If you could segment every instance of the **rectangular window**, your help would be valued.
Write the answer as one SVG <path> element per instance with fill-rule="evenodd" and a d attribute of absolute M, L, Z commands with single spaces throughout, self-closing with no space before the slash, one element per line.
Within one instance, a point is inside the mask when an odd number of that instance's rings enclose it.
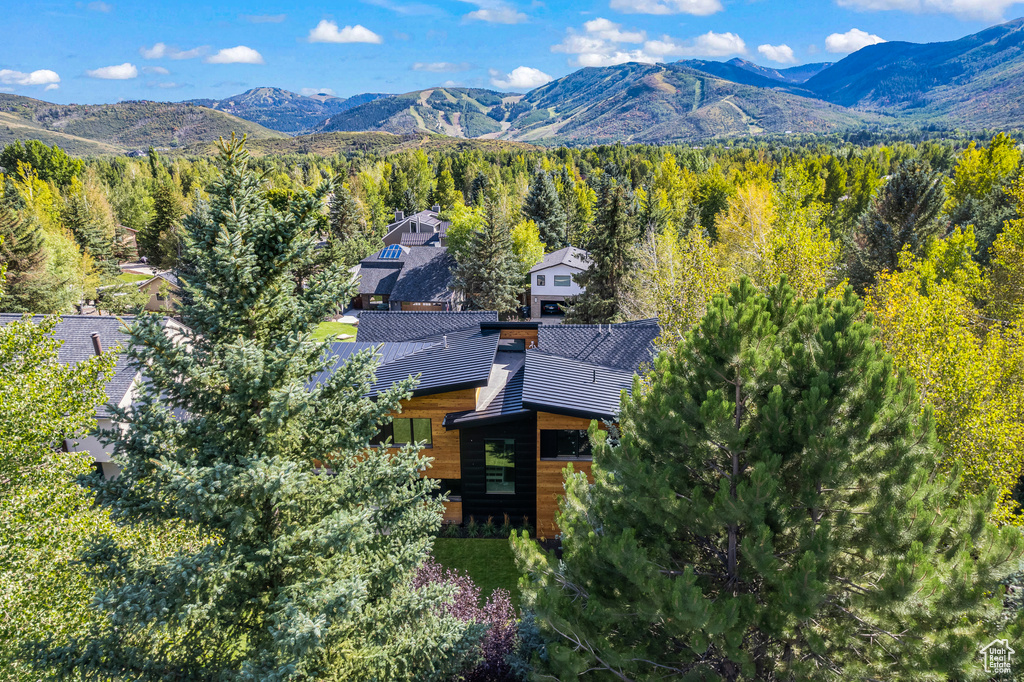
<path fill-rule="evenodd" d="M 544 287 L 546 284 L 546 276 L 544 275 L 537 275 L 536 278 L 536 286 L 540 287 Z"/>
<path fill-rule="evenodd" d="M 515 494 L 515 439 L 485 439 L 486 493 L 491 494 Z"/>
<path fill-rule="evenodd" d="M 418 418 L 414 419 L 404 418 L 394 418 L 391 424 L 383 426 L 378 434 L 371 440 L 370 444 L 376 446 L 382 445 L 387 439 L 391 438 L 391 446 L 401 446 L 415 442 L 422 443 L 428 447 L 432 447 L 432 441 L 431 418 Z"/>
<path fill-rule="evenodd" d="M 587 430 L 541 430 L 541 459 L 592 459 L 592 453 Z"/>
<path fill-rule="evenodd" d="M 570 287 L 572 278 L 571 275 L 555 275 L 553 278 L 553 283 L 555 287 Z"/>

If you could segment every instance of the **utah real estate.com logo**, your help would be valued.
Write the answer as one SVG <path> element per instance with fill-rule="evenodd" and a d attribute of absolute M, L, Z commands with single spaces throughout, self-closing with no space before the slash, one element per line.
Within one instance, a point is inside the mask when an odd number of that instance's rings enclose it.
<path fill-rule="evenodd" d="M 984 669 L 986 673 L 995 674 L 1007 674 L 1011 673 L 1011 659 L 1015 651 L 1010 647 L 1007 639 L 996 639 L 980 649 L 980 653 L 983 657 L 984 661 Z"/>

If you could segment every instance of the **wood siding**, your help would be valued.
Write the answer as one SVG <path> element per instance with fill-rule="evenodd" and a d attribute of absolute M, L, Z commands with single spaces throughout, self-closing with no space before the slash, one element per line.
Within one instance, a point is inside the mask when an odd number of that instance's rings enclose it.
<path fill-rule="evenodd" d="M 443 521 L 451 523 L 460 524 L 463 522 L 462 504 L 461 501 L 449 501 L 444 503 L 445 511 L 444 509 Z"/>
<path fill-rule="evenodd" d="M 449 479 L 462 479 L 460 459 L 460 434 L 458 430 L 447 431 L 442 425 L 445 415 L 450 412 L 457 412 L 475 409 L 477 392 L 476 388 L 431 395 L 414 397 L 402 403 L 402 411 L 392 416 L 404 418 L 431 418 L 432 448 L 425 449 L 424 454 L 434 459 L 431 467 L 423 474 L 432 478 Z"/>
<path fill-rule="evenodd" d="M 501 329 L 500 336 L 501 339 L 523 339 L 526 349 L 538 347 L 538 329 Z"/>
<path fill-rule="evenodd" d="M 536 448 L 535 453 L 537 466 L 536 532 L 538 538 L 551 539 L 560 532 L 556 521 L 559 499 L 564 496 L 564 470 L 568 464 L 572 464 L 574 471 L 584 471 L 592 482 L 591 460 L 541 460 L 540 443 L 540 431 L 552 429 L 572 429 L 585 430 L 589 428 L 591 420 L 542 412 L 537 412 Z"/>
<path fill-rule="evenodd" d="M 475 428 L 465 428 L 461 430 L 462 476 L 462 509 L 465 522 L 471 515 L 480 523 L 485 522 L 488 516 L 493 516 L 496 523 L 501 523 L 504 514 L 508 513 L 513 523 L 520 524 L 525 515 L 533 525 L 536 506 L 536 417 L 531 413 L 527 418 L 516 421 Z M 490 438 L 510 438 L 515 440 L 515 494 L 487 494 L 486 488 L 485 440 Z"/>

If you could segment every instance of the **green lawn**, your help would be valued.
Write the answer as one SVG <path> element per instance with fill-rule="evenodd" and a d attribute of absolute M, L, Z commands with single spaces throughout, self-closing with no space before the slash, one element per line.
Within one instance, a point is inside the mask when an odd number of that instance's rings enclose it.
<path fill-rule="evenodd" d="M 341 341 L 355 341 L 356 330 L 355 326 L 348 324 L 336 322 L 321 322 L 313 333 L 314 340 L 324 340 L 342 334 L 349 334 L 353 338 L 345 339 Z"/>
<path fill-rule="evenodd" d="M 117 276 L 117 279 L 122 282 L 129 282 L 145 281 L 153 278 L 151 275 L 132 273 L 124 272 Z"/>
<path fill-rule="evenodd" d="M 496 588 L 503 588 L 509 591 L 513 605 L 518 609 L 520 597 L 517 584 L 519 576 L 508 539 L 478 539 L 436 538 L 434 546 L 433 554 L 438 563 L 448 568 L 458 569 L 469 574 L 477 586 L 481 588 L 481 597 L 486 600 Z"/>

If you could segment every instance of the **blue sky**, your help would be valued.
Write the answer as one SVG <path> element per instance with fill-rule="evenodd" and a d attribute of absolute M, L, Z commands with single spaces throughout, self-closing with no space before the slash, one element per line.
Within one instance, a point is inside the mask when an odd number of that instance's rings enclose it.
<path fill-rule="evenodd" d="M 368 91 L 397 93 L 444 84 L 522 91 L 580 68 L 630 61 L 673 61 L 686 58 L 727 59 L 738 55 L 760 64 L 781 67 L 817 61 L 835 61 L 866 44 L 883 40 L 926 42 L 954 39 L 1024 14 L 1024 2 L 1001 0 L 358 0 L 343 2 L 255 0 L 201 4 L 178 0 L 34 2 L 3 0 L 4 38 L 0 43 L 0 90 L 63 103 L 95 103 L 134 99 L 179 100 L 204 97 L 223 98 L 257 86 L 275 86 L 298 92 L 328 91 L 344 97 Z"/>

